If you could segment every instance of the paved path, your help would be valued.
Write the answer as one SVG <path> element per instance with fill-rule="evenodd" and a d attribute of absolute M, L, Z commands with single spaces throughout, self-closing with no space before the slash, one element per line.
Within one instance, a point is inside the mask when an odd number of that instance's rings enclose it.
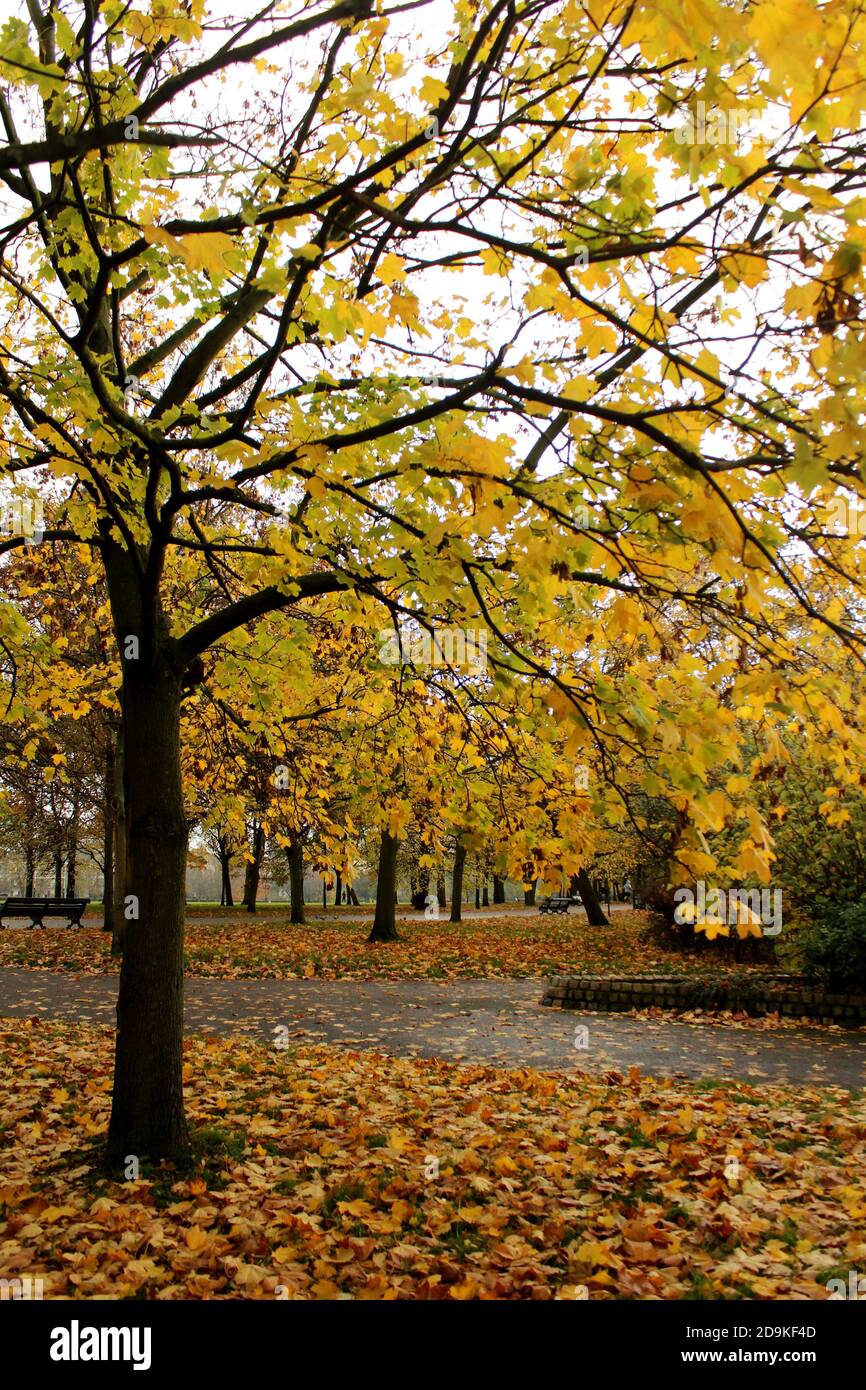
<path fill-rule="evenodd" d="M 330 905 L 324 910 L 319 899 L 305 904 L 306 925 L 372 924 L 375 908 L 373 902 L 356 908 Z M 463 904 L 462 919 L 464 925 L 493 918 L 522 922 L 545 921 L 538 908 L 512 902 L 506 905 L 489 906 L 476 909 L 472 904 Z M 241 905 L 230 908 L 192 904 L 188 909 L 187 924 L 249 924 L 250 917 Z M 269 924 L 289 921 L 290 903 L 281 901 L 259 899 L 258 921 Z M 425 922 L 425 911 L 397 905 L 396 925 Z M 83 917 L 83 925 L 88 928 L 102 927 L 103 918 L 100 906 L 96 904 L 88 908 Z M 29 924 L 23 919 L 12 920 L 7 918 L 3 930 L 29 932 Z M 613 914 L 633 911 L 630 903 L 605 903 L 603 909 Z M 574 907 L 568 914 L 583 921 L 587 915 L 582 907 Z M 441 910 L 438 921 L 447 923 L 451 907 Z"/>
<path fill-rule="evenodd" d="M 204 1033 L 245 1033 L 274 1041 L 276 1029 L 285 1029 L 290 1042 L 326 1042 L 399 1054 L 542 1068 L 574 1067 L 595 1072 L 639 1066 L 644 1073 L 827 1085 L 857 1089 L 866 1085 L 866 1032 L 833 1032 L 812 1028 L 759 1030 L 552 1010 L 539 1005 L 544 982 L 485 980 L 369 982 L 302 980 L 189 980 L 186 984 L 187 1028 Z M 56 1017 L 112 1025 L 117 986 L 117 976 L 82 976 L 42 970 L 0 970 L 0 1015 Z M 577 1028 L 586 1028 L 585 1046 L 575 1046 Z"/>
<path fill-rule="evenodd" d="M 305 916 L 308 924 L 329 925 L 372 923 L 375 904 L 365 904 L 358 908 L 350 908 L 345 906 L 322 908 L 320 900 L 305 905 Z M 470 925 L 474 922 L 492 918 L 526 921 L 547 920 L 539 914 L 539 908 L 510 903 L 506 905 L 477 908 L 470 904 L 464 904 L 462 910 L 462 923 Z M 187 922 L 209 922 L 250 921 L 246 912 L 241 906 L 234 909 L 218 908 L 207 909 L 196 906 L 187 918 Z M 289 903 L 259 902 L 261 921 L 289 920 Z M 425 912 L 403 905 L 396 908 L 396 923 L 422 923 L 425 919 Z M 629 903 L 611 903 L 609 907 L 610 913 L 621 913 L 633 911 Z M 99 925 L 102 919 L 99 913 L 88 913 L 83 921 L 86 926 Z M 583 921 L 586 915 L 582 906 L 569 910 L 569 915 Z M 441 909 L 438 922 L 447 922 L 451 908 Z M 603 902 L 604 911 L 608 911 L 608 904 Z"/>

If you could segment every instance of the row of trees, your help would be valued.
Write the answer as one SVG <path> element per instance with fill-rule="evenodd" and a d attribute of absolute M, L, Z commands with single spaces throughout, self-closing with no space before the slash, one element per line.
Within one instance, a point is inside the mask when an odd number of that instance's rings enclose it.
<path fill-rule="evenodd" d="M 537 699 L 525 677 L 507 697 L 487 669 L 415 665 L 404 629 L 405 661 L 382 660 L 389 635 L 359 624 L 341 628 L 327 599 L 311 604 L 300 626 L 282 614 L 238 645 L 219 646 L 183 706 L 183 792 L 189 833 L 208 845 L 220 863 L 224 901 L 233 906 L 232 871 L 243 868 L 242 907 L 255 912 L 261 872 L 289 884 L 292 921 L 304 922 L 304 868 L 322 875 L 338 901 L 357 902 L 352 885 L 359 872 L 377 883 L 374 940 L 394 939 L 397 876 L 407 882 L 416 908 L 433 899 L 447 907 L 446 878 L 451 880 L 451 920 L 459 922 L 468 885 L 479 906 L 503 901 L 506 878 L 523 879 L 526 903 L 535 903 L 537 882 L 582 897 L 592 922 L 606 921 L 598 899 L 601 885 L 633 876 L 652 903 L 669 909 L 678 870 L 695 850 L 718 863 L 740 847 L 737 820 L 745 816 L 767 849 L 772 828 L 774 877 L 798 902 L 832 894 L 856 901 L 865 889 L 861 835 L 863 776 L 804 737 L 806 705 L 798 728 L 784 713 L 778 729 L 763 706 L 758 733 L 744 705 L 733 720 L 747 775 L 721 746 L 707 811 L 686 817 L 673 795 L 646 793 L 648 768 L 659 786 L 663 766 L 658 747 L 644 751 L 641 776 L 627 774 L 628 759 L 569 761 L 565 737 L 542 688 Z M 78 856 L 91 857 L 105 875 L 106 923 L 119 953 L 126 919 L 121 877 L 112 868 L 124 853 L 123 786 L 119 777 L 120 676 L 112 670 L 104 588 L 87 550 L 80 550 L 70 573 L 68 555 L 47 545 L 13 553 L 6 567 L 10 612 L 27 617 L 7 646 L 8 703 L 2 750 L 2 844 L 22 855 L 26 892 L 32 892 L 35 868 L 54 866 L 54 892 L 74 894 Z M 693 649 L 717 683 L 719 707 L 730 712 L 735 691 L 764 686 L 758 655 L 736 651 L 717 635 Z M 837 659 L 824 678 L 851 703 L 860 689 L 856 668 Z M 619 679 L 624 656 L 620 643 L 613 651 L 597 645 L 591 659 L 606 678 Z M 53 592 L 49 622 L 27 610 L 27 595 L 34 590 Z M 835 702 L 820 711 L 826 728 L 843 728 Z M 819 850 L 803 855 L 817 819 L 824 825 Z M 753 803 L 737 818 L 735 797 L 748 787 Z"/>
<path fill-rule="evenodd" d="M 382 662 L 382 634 L 357 625 L 341 631 L 325 599 L 317 601 L 296 633 L 286 619 L 260 625 L 255 641 L 218 649 L 183 708 L 183 787 L 188 829 L 212 849 L 221 866 L 224 900 L 233 906 L 232 869 L 244 866 L 242 905 L 254 912 L 265 854 L 284 856 L 291 892 L 292 921 L 304 921 L 303 880 L 305 863 L 328 878 L 351 902 L 353 878 L 362 870 L 377 880 L 375 940 L 395 937 L 394 906 L 398 867 L 407 879 L 417 906 L 432 892 L 445 907 L 446 872 L 452 880 L 451 920 L 459 921 L 465 883 L 476 883 L 480 903 L 502 902 L 506 877 L 524 879 L 527 902 L 533 903 L 540 876 L 559 889 L 564 875 L 577 878 L 591 914 L 603 920 L 584 866 L 598 850 L 588 766 L 570 767 L 548 708 L 526 697 L 495 694 L 487 671 L 440 666 L 432 670 Z M 69 573 L 69 557 L 48 544 L 13 555 L 6 568 L 10 601 L 28 620 L 17 632 L 14 663 L 7 648 L 10 704 L 4 729 L 0 774 L 4 783 L 5 846 L 25 850 L 26 891 L 32 892 L 35 867 L 53 855 L 67 871 L 65 892 L 74 890 L 76 856 L 89 855 L 103 869 L 106 924 L 119 950 L 125 920 L 123 878 L 112 871 L 123 855 L 119 672 L 88 654 L 110 650 L 104 587 L 84 550 Z M 26 612 L 25 593 L 44 586 L 55 591 L 50 624 Z M 560 802 L 572 816 L 564 834 L 557 831 Z"/>

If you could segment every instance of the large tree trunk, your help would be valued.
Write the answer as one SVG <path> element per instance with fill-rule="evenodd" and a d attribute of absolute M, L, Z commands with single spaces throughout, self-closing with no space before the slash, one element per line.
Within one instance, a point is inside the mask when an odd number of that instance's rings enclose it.
<path fill-rule="evenodd" d="M 188 829 L 182 800 L 179 731 L 180 683 L 167 664 L 158 654 L 150 671 L 139 671 L 132 660 L 126 663 L 123 693 L 123 726 L 126 821 L 129 859 L 127 868 L 128 906 L 118 1000 L 114 1083 L 107 1149 L 109 1163 L 119 1165 L 130 1155 L 177 1159 L 188 1153 L 189 1137 L 183 1103 L 183 949 L 186 863 Z"/>
<path fill-rule="evenodd" d="M 455 846 L 452 880 L 452 901 L 450 917 L 451 922 L 461 922 L 464 867 L 466 858 L 466 846 L 458 839 Z"/>
<path fill-rule="evenodd" d="M 257 824 L 254 829 L 252 849 L 252 860 L 246 862 L 243 897 L 242 906 L 246 908 L 249 913 L 255 913 L 256 909 L 261 867 L 265 846 L 265 836 L 262 827 Z"/>
<path fill-rule="evenodd" d="M 286 850 L 290 875 L 291 924 L 304 924 L 305 920 L 304 907 L 304 892 L 303 845 L 299 836 Z"/>
<path fill-rule="evenodd" d="M 368 941 L 373 942 L 399 939 L 396 927 L 395 905 L 396 901 L 396 871 L 399 840 L 383 830 L 380 846 L 378 866 L 376 900 L 374 922 Z"/>
<path fill-rule="evenodd" d="M 335 876 L 335 905 L 339 907 L 342 903 L 342 873 L 338 869 Z"/>
<path fill-rule="evenodd" d="M 610 924 L 604 912 L 586 869 L 581 869 L 579 873 L 572 878 L 571 885 L 571 893 L 579 895 L 586 911 L 589 924 L 595 926 L 605 926 Z"/>
<path fill-rule="evenodd" d="M 538 879 L 535 879 L 529 888 L 524 887 L 524 906 L 536 906 L 536 892 Z"/>
<path fill-rule="evenodd" d="M 493 904 L 500 904 L 505 902 L 505 880 L 494 874 L 493 877 Z"/>

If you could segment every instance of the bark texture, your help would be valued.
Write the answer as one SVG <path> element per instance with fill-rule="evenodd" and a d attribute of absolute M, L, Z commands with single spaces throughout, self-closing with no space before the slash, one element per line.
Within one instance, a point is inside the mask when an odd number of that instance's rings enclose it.
<path fill-rule="evenodd" d="M 399 939 L 396 927 L 396 871 L 399 840 L 383 830 L 380 846 L 378 865 L 376 900 L 374 923 L 367 941 L 374 942 Z"/>
<path fill-rule="evenodd" d="M 114 1082 L 107 1151 L 110 1164 L 122 1164 L 129 1154 L 153 1159 L 182 1157 L 190 1148 L 183 1103 L 183 955 L 187 826 L 181 788 L 179 722 L 181 689 L 178 677 L 158 651 L 146 672 L 125 672 L 123 700 L 128 905 L 118 999 Z"/>
<path fill-rule="evenodd" d="M 462 918 L 462 903 L 464 870 L 466 858 L 466 847 L 459 839 L 455 846 L 452 881 L 452 900 L 450 922 L 460 922 Z"/>

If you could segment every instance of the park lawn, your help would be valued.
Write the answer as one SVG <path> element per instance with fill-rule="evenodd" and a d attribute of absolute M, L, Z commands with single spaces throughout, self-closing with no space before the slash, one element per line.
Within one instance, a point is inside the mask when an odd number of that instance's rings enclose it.
<path fill-rule="evenodd" d="M 0 1027 L 0 1153 L 0 1278 L 41 1277 L 44 1298 L 246 1298 L 275 1299 L 824 1298 L 826 1281 L 866 1262 L 866 1099 L 838 1090 L 691 1082 L 626 1075 L 505 1070 L 313 1047 L 283 1053 L 245 1038 L 190 1038 L 186 1044 L 185 1081 L 198 1158 L 188 1170 L 142 1168 L 137 1181 L 108 1180 L 97 1159 L 109 1115 L 112 1030 L 6 1020 Z"/>
<path fill-rule="evenodd" d="M 318 917 L 303 926 L 293 926 L 285 919 L 241 913 L 211 909 L 205 918 L 194 913 L 186 922 L 187 974 L 205 978 L 301 978 L 385 980 L 443 978 L 538 978 L 552 974 L 651 971 L 675 973 L 718 970 L 721 958 L 711 951 L 689 956 L 667 952 L 645 938 L 646 917 L 644 913 L 617 912 L 608 927 L 590 927 L 581 912 L 559 917 L 507 915 L 467 920 L 460 924 L 414 918 L 398 921 L 401 941 L 369 945 L 366 940 L 373 917 L 364 922 Z M 92 925 L 79 930 L 56 928 L 0 931 L 0 967 L 44 968 L 90 974 L 116 970 L 119 962 L 110 956 L 108 938 Z M 768 967 L 740 966 L 749 971 Z"/>

